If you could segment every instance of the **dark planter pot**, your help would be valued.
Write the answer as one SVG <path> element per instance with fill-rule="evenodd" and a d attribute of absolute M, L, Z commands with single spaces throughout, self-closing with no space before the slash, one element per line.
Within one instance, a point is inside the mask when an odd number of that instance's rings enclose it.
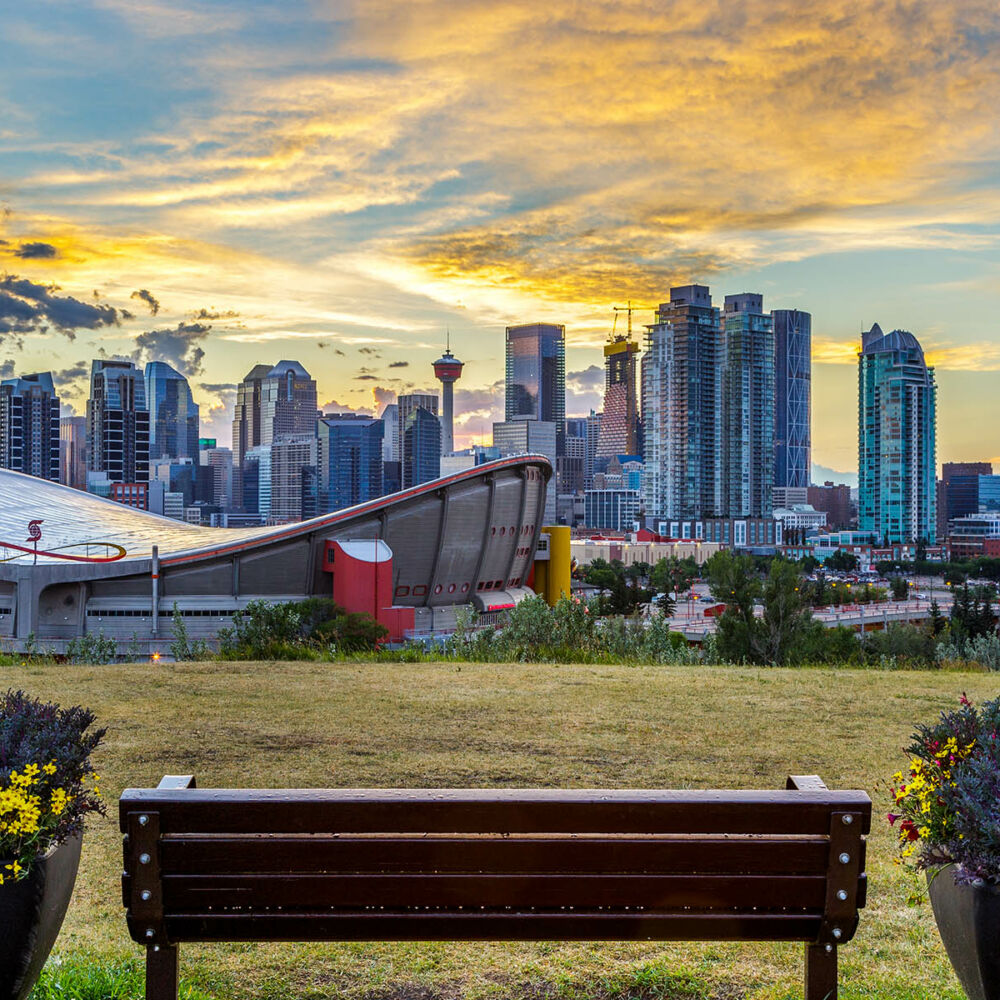
<path fill-rule="evenodd" d="M 17 881 L 7 881 L 0 888 L 0 1000 L 24 1000 L 36 982 L 59 932 L 70 900 L 79 864 L 82 839 L 78 836 L 58 847 L 38 861 L 27 878 Z"/>
<path fill-rule="evenodd" d="M 929 893 L 938 928 L 949 958 L 959 980 L 970 1000 L 1000 1000 L 1000 887 L 991 885 L 975 886 L 954 884 L 954 866 L 950 865 L 928 875 Z"/>

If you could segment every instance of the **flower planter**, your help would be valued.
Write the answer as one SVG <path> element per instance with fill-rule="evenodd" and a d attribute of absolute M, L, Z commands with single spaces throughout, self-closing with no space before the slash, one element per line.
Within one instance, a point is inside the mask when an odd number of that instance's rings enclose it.
<path fill-rule="evenodd" d="M 9 879 L 0 887 L 0 1000 L 25 1000 L 39 976 L 60 929 L 70 900 L 79 864 L 82 839 L 76 836 L 38 859 L 27 878 L 17 881 Z"/>
<path fill-rule="evenodd" d="M 939 931 L 954 970 L 969 1000 L 1000 1000 L 1000 887 L 989 885 L 956 885 L 954 881 L 954 864 L 928 873 L 929 893 Z"/>

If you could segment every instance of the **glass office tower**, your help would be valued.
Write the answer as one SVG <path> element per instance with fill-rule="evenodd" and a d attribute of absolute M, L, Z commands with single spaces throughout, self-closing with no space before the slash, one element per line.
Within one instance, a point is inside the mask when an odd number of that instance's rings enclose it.
<path fill-rule="evenodd" d="M 144 375 L 150 426 L 150 458 L 155 461 L 162 458 L 190 458 L 197 462 L 199 451 L 199 407 L 193 400 L 187 379 L 168 364 L 163 362 L 151 362 L 146 365 Z"/>
<path fill-rule="evenodd" d="M 773 320 L 775 344 L 775 420 L 774 443 L 774 486 L 787 489 L 808 489 L 811 479 L 811 314 L 797 310 L 773 310 L 771 314 Z"/>
<path fill-rule="evenodd" d="M 505 406 L 505 421 L 524 417 L 555 423 L 560 441 L 565 432 L 565 326 L 541 323 L 506 327 Z"/>

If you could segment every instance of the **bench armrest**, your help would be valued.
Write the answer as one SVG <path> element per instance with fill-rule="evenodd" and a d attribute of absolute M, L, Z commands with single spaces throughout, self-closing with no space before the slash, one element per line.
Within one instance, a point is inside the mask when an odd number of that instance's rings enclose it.
<path fill-rule="evenodd" d="M 158 789 L 180 790 L 197 787 L 194 775 L 165 775 L 160 781 L 158 785 Z"/>
<path fill-rule="evenodd" d="M 828 790 L 826 785 L 818 775 L 791 775 L 787 777 L 786 786 L 786 790 L 811 791 L 824 791 Z"/>

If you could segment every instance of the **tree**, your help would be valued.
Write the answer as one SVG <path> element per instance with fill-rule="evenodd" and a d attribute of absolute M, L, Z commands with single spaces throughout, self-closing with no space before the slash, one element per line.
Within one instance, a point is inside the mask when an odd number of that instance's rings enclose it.
<path fill-rule="evenodd" d="M 954 644 L 960 646 L 965 642 L 981 636 L 989 635 L 995 632 L 994 617 L 991 596 L 983 594 L 980 588 L 973 592 L 966 583 L 960 588 L 953 588 L 953 601 L 951 613 L 951 631 Z"/>
<path fill-rule="evenodd" d="M 651 588 L 656 592 L 673 592 L 679 595 L 690 589 L 690 584 L 698 576 L 698 566 L 691 556 L 681 560 L 674 556 L 660 560 L 651 569 L 649 577 Z"/>
<path fill-rule="evenodd" d="M 763 658 L 760 662 L 783 664 L 794 658 L 798 647 L 808 631 L 811 615 L 804 601 L 800 585 L 801 579 L 795 565 L 783 560 L 774 560 L 763 587 L 764 612 L 760 654 Z"/>
<path fill-rule="evenodd" d="M 947 620 L 941 613 L 940 608 L 936 599 L 932 599 L 929 609 L 929 624 L 933 635 L 937 636 L 943 631 L 947 624 Z"/>
<path fill-rule="evenodd" d="M 894 576 L 890 582 L 890 587 L 893 600 L 898 601 L 902 601 L 907 598 L 908 590 L 908 585 L 906 580 L 901 576 Z"/>
<path fill-rule="evenodd" d="M 705 568 L 713 598 L 726 604 L 726 609 L 717 622 L 716 649 L 723 660 L 734 662 L 757 662 L 753 657 L 758 646 L 757 633 L 760 627 L 754 617 L 754 604 L 761 591 L 760 582 L 754 571 L 752 557 L 736 554 L 729 550 L 721 550 L 706 561 Z"/>
<path fill-rule="evenodd" d="M 676 609 L 676 601 L 669 593 L 663 592 L 656 603 L 658 608 L 666 618 L 672 617 Z"/>
<path fill-rule="evenodd" d="M 767 576 L 763 581 L 754 571 L 754 559 L 724 550 L 713 556 L 705 565 L 713 597 L 726 603 L 726 610 L 719 619 L 716 636 L 717 649 L 724 659 L 759 664 L 781 664 L 796 660 L 810 627 L 811 615 L 805 600 L 798 569 L 794 563 L 780 559 L 772 560 Z M 760 619 L 753 614 L 757 598 L 763 599 L 764 613 Z"/>
<path fill-rule="evenodd" d="M 828 557 L 825 564 L 829 569 L 839 572 L 849 573 L 855 571 L 858 566 L 858 557 L 850 553 L 843 549 L 838 548 L 833 554 Z"/>
<path fill-rule="evenodd" d="M 604 613 L 605 593 L 613 590 L 617 579 L 617 575 L 612 565 L 602 558 L 596 558 L 582 569 L 581 573 L 583 580 L 598 589 L 600 612 Z"/>

